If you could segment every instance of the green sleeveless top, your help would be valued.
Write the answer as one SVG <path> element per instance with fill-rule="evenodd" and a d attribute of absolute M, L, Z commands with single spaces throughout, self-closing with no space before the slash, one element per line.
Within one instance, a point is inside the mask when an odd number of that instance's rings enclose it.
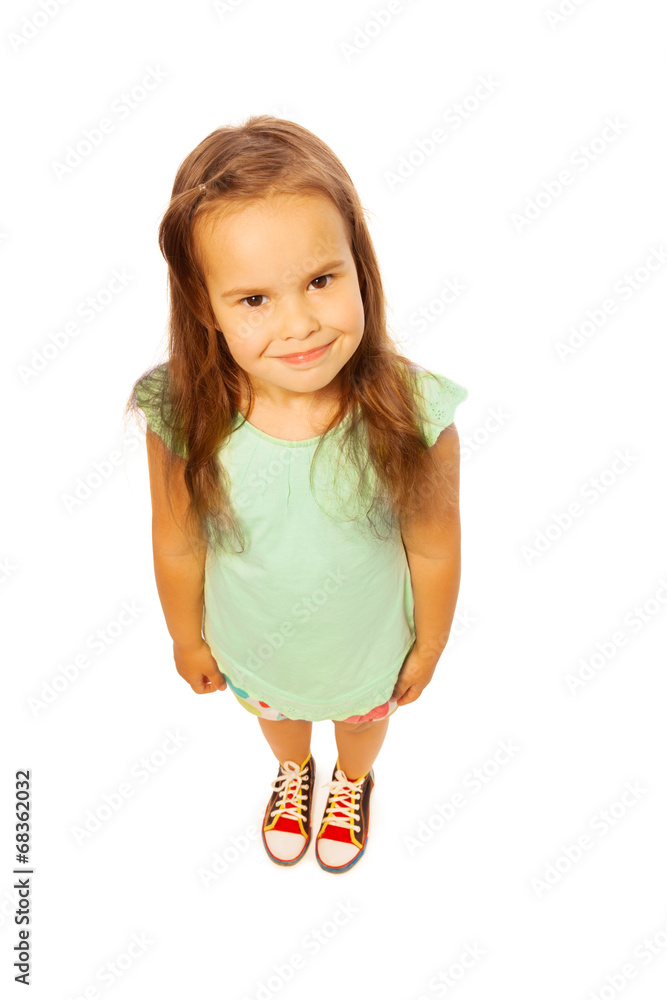
<path fill-rule="evenodd" d="M 240 554 L 208 550 L 205 573 L 203 633 L 217 664 L 239 694 L 263 701 L 289 718 L 317 721 L 363 715 L 389 699 L 403 663 L 415 640 L 414 601 L 407 559 L 398 525 L 383 539 L 370 532 L 364 506 L 351 517 L 355 498 L 354 479 L 345 487 L 345 474 L 336 463 L 335 440 L 346 420 L 329 432 L 314 465 L 315 497 L 309 483 L 310 463 L 320 438 L 298 441 L 282 440 L 261 431 L 238 415 L 234 429 L 221 448 L 220 458 L 231 479 L 231 499 L 244 533 L 245 551 Z M 421 428 L 430 447 L 454 418 L 456 407 L 468 397 L 468 390 L 448 378 L 419 370 Z M 158 414 L 143 395 L 140 383 L 136 397 L 152 430 L 164 437 Z M 327 511 L 326 496 L 342 495 L 347 498 L 346 520 Z M 379 533 L 387 535 L 388 529 L 384 524 Z"/>

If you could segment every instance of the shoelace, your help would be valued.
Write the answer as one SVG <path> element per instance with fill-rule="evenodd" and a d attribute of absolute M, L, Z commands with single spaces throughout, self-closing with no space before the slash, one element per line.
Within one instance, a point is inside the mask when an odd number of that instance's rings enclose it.
<path fill-rule="evenodd" d="M 364 779 L 360 779 L 356 782 L 349 780 L 341 769 L 335 771 L 335 779 L 327 783 L 322 787 L 330 787 L 335 796 L 327 811 L 326 819 L 330 825 L 348 828 L 352 827 L 355 832 L 359 832 L 361 827 L 355 823 L 358 817 L 359 803 L 355 803 L 353 797 L 355 793 L 359 795 Z M 343 815 L 335 815 L 340 811 Z"/>
<path fill-rule="evenodd" d="M 296 763 L 291 761 L 287 761 L 280 765 L 281 770 L 278 776 L 273 782 L 272 787 L 274 792 L 280 792 L 276 805 L 270 814 L 272 818 L 281 811 L 284 815 L 297 821 L 302 818 L 302 803 L 303 793 L 307 792 L 309 776 L 307 766 L 301 771 Z M 292 802 L 287 804 L 288 795 L 292 795 Z"/>

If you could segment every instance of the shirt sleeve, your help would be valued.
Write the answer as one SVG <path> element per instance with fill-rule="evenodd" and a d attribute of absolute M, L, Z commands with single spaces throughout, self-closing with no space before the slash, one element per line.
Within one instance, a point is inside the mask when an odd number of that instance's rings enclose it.
<path fill-rule="evenodd" d="M 164 364 L 157 367 L 140 381 L 136 387 L 136 403 L 146 417 L 147 426 L 161 438 L 169 449 L 184 458 L 187 458 L 187 449 L 184 445 L 181 449 L 174 447 L 170 420 L 171 416 L 168 394 L 168 377 L 167 366 Z"/>
<path fill-rule="evenodd" d="M 419 374 L 418 385 L 418 405 L 421 417 L 421 428 L 429 448 L 433 445 L 441 432 L 453 422 L 457 406 L 468 398 L 468 390 L 463 386 L 441 374 L 424 371 Z"/>

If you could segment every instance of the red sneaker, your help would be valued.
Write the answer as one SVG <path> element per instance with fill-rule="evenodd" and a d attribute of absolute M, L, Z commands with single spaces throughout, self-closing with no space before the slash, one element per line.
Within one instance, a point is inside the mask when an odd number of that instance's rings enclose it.
<path fill-rule="evenodd" d="M 374 782 L 373 768 L 364 776 L 351 782 L 336 761 L 331 782 L 327 783 L 331 789 L 316 842 L 316 857 L 320 867 L 327 871 L 337 873 L 349 870 L 360 858 L 366 848 L 368 838 L 370 797 Z"/>
<path fill-rule="evenodd" d="M 310 752 L 301 767 L 291 760 L 280 764 L 278 774 L 272 785 L 273 791 L 266 808 L 263 822 L 262 837 L 265 848 L 271 860 L 280 865 L 292 865 L 299 861 L 306 852 L 311 836 L 311 810 L 315 770 L 315 763 Z"/>

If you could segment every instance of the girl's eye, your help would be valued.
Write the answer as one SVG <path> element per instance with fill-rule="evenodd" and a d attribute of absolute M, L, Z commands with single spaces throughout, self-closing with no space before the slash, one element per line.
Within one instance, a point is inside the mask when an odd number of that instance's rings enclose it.
<path fill-rule="evenodd" d="M 330 278 L 333 279 L 333 275 L 331 274 L 327 274 L 318 277 L 314 279 L 311 283 L 321 281 L 326 278 Z M 320 288 L 325 288 L 330 286 L 328 285 L 322 285 L 324 286 L 320 286 Z"/>
<path fill-rule="evenodd" d="M 241 302 L 250 302 L 251 299 L 256 299 L 265 298 L 265 296 L 257 294 L 257 295 L 248 296 L 241 300 Z"/>

